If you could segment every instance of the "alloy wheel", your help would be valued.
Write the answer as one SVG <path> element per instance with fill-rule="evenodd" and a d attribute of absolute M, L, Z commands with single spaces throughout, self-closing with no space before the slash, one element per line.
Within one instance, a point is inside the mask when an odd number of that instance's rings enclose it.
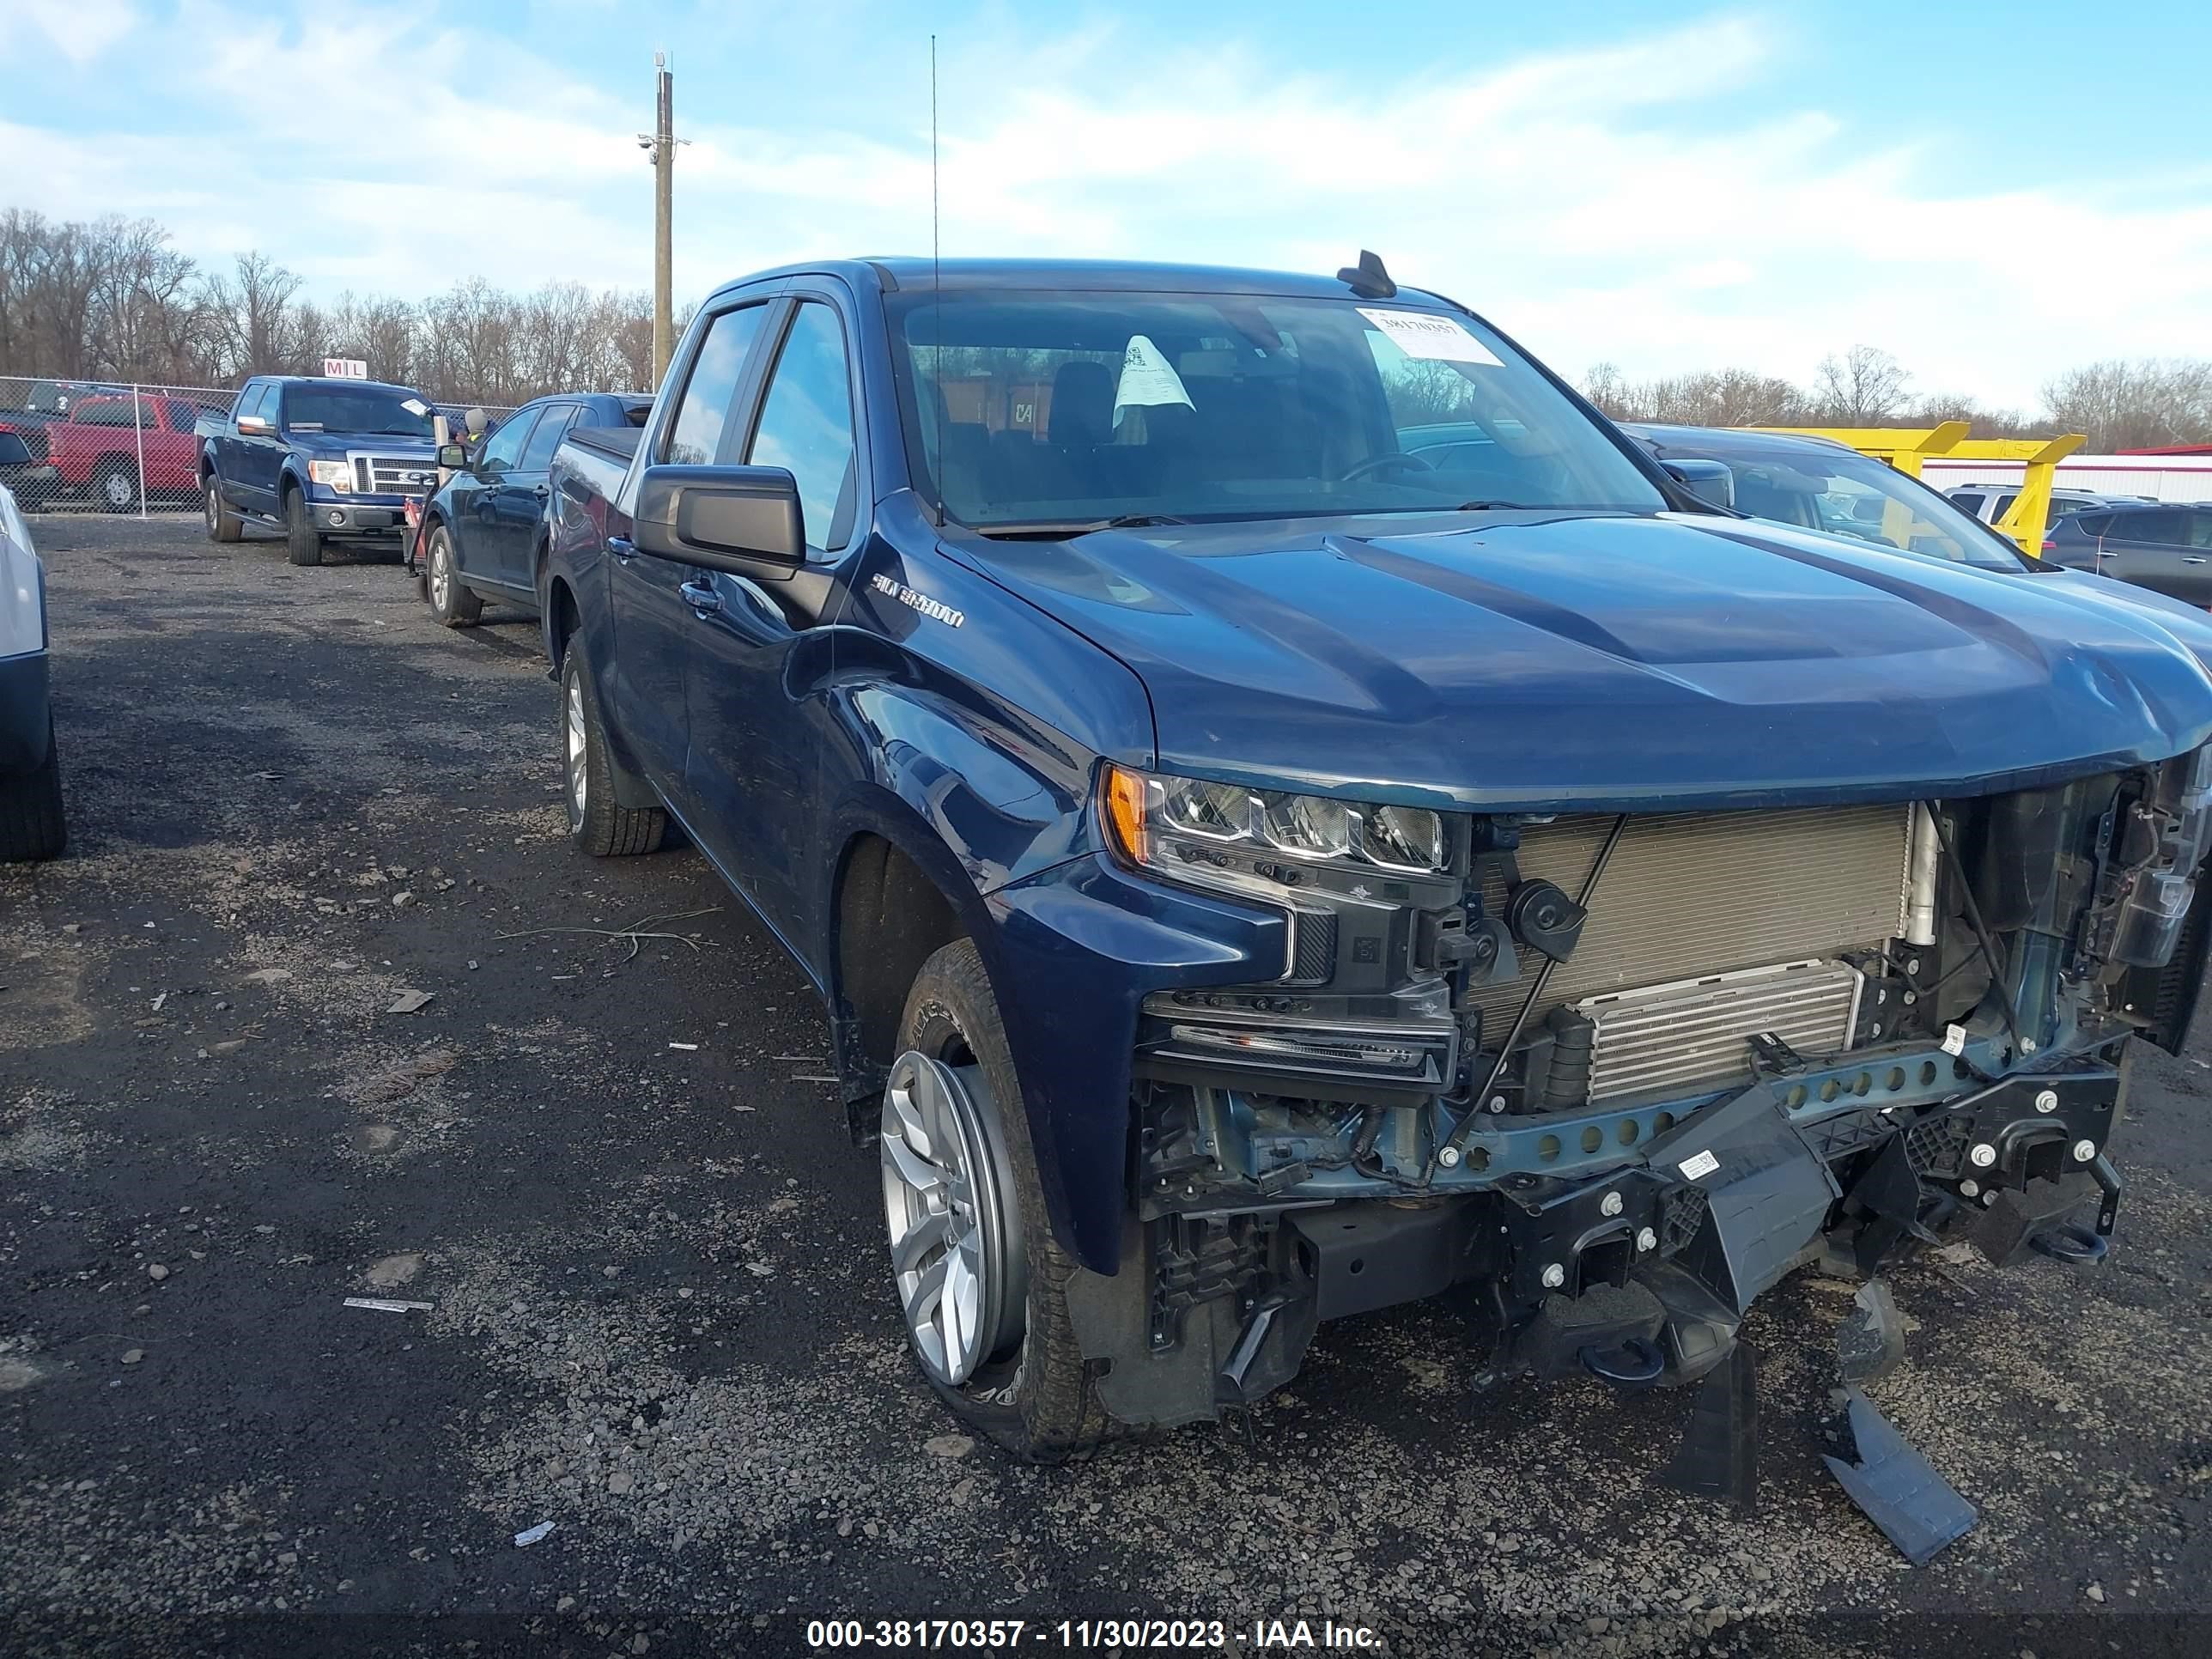
<path fill-rule="evenodd" d="M 442 617 L 447 611 L 452 584 L 452 578 L 447 543 L 442 532 L 432 538 L 429 556 L 430 599 L 434 610 Z"/>
<path fill-rule="evenodd" d="M 103 492 L 110 507 L 118 511 L 130 507 L 135 501 L 135 492 L 129 476 L 123 471 L 112 470 L 106 473 L 102 484 Z"/>
<path fill-rule="evenodd" d="M 586 738 L 581 678 L 571 675 L 565 688 L 565 757 L 568 774 L 568 803 L 573 824 L 584 823 L 587 805 Z"/>
<path fill-rule="evenodd" d="M 894 1273 L 910 1339 L 926 1369 L 944 1385 L 960 1387 L 1020 1335 L 1026 1302 L 1026 1270 L 1006 1157 L 980 1066 L 955 1066 L 910 1049 L 894 1061 L 884 1092 L 880 1139 L 883 1185 Z"/>
<path fill-rule="evenodd" d="M 219 528 L 219 505 L 215 486 L 211 483 L 207 486 L 204 503 L 204 518 L 207 528 L 211 534 Z"/>

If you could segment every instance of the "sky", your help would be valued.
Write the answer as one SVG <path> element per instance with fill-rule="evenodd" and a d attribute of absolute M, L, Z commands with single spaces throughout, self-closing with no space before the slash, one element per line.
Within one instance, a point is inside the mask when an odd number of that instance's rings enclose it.
<path fill-rule="evenodd" d="M 1571 378 L 1603 360 L 1636 378 L 1735 365 L 1808 381 L 1822 357 L 1863 342 L 1895 353 L 1922 391 L 2031 410 L 2052 373 L 2105 356 L 2212 356 L 2211 4 L 2163 0 L 2093 9 L 2075 0 L 1613 3 L 1231 0 L 1012 4 L 484 0 L 465 5 L 329 0 L 0 0 L 0 203 L 67 217 L 152 216 L 204 261 L 258 248 L 301 275 L 314 298 L 349 289 L 418 298 L 471 275 L 522 289 L 556 279 L 641 289 L 651 283 L 652 174 L 636 135 L 652 125 L 653 52 L 676 70 L 678 296 L 793 258 L 927 252 L 931 239 L 930 33 L 937 34 L 940 228 L 945 253 L 1158 258 L 1330 272 L 1371 246 L 1399 279 L 1465 301 Z"/>

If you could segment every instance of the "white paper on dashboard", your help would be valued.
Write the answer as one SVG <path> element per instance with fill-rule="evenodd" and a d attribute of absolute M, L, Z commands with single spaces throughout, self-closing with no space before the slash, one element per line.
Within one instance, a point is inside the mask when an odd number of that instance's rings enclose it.
<path fill-rule="evenodd" d="M 1503 367 L 1501 361 L 1455 319 L 1432 313 L 1419 313 L 1360 307 L 1359 313 L 1410 358 L 1462 362 L 1483 366 Z"/>

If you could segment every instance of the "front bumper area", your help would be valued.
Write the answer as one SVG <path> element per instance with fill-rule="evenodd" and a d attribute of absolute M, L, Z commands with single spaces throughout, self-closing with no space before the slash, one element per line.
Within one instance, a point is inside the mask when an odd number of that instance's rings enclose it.
<path fill-rule="evenodd" d="M 319 484 L 309 491 L 309 507 L 318 531 L 326 537 L 363 536 L 380 537 L 400 533 L 404 528 L 404 496 L 341 495 Z"/>
<path fill-rule="evenodd" d="M 1899 1057 L 1858 1094 L 1859 1056 L 1838 1099 L 1820 1100 L 1822 1077 L 1768 1079 L 1682 1112 L 1631 1152 L 1619 1144 L 1623 1114 L 1594 1113 L 1492 1136 L 1498 1164 L 1540 1163 L 1560 1140 L 1579 1148 L 1590 1130 L 1609 1144 L 1576 1166 L 1443 1172 L 1426 1188 L 1358 1179 L 1340 1199 L 1317 1198 L 1305 1170 L 1271 1197 L 1229 1194 L 1191 1169 L 1170 1170 L 1158 1134 L 1121 1273 L 1109 1280 L 1083 1274 L 1073 1300 L 1087 1356 L 1110 1362 L 1099 1389 L 1107 1408 L 1130 1421 L 1173 1425 L 1253 1402 L 1296 1374 L 1318 1322 L 1453 1291 L 1468 1297 L 1491 1341 L 1491 1373 L 1554 1377 L 1580 1370 L 1629 1387 L 1693 1382 L 1725 1359 L 1753 1300 L 1801 1266 L 1863 1278 L 1948 1218 L 1986 1209 L 2001 1195 L 2088 1178 L 2102 1193 L 2095 1231 L 2110 1235 L 2122 1188 L 2105 1150 L 2124 1088 L 2117 1046 L 1996 1079 L 1979 1073 L 1975 1054 L 1942 1059 L 1940 1082 L 1923 1086 Z"/>

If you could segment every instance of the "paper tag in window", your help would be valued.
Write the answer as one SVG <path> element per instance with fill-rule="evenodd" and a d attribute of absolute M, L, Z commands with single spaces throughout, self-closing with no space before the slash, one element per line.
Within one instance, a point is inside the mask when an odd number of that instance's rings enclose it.
<path fill-rule="evenodd" d="M 1501 361 L 1455 319 L 1437 313 L 1358 307 L 1358 313 L 1409 357 L 1502 367 Z"/>
<path fill-rule="evenodd" d="M 1678 1169 L 1684 1178 L 1694 1182 L 1717 1171 L 1720 1166 L 1720 1162 L 1716 1154 L 1710 1150 L 1705 1150 L 1680 1163 Z"/>
<path fill-rule="evenodd" d="M 418 399 L 410 398 L 403 401 L 400 406 L 408 412 L 418 417 L 425 416 L 430 412 L 428 406 Z"/>
<path fill-rule="evenodd" d="M 1940 1045 L 1942 1051 L 1954 1056 L 1962 1055 L 1966 1039 L 1966 1031 L 1963 1026 L 1954 1024 L 1947 1026 Z"/>
<path fill-rule="evenodd" d="M 1126 407 L 1174 405 L 1195 408 L 1176 369 L 1147 336 L 1136 335 L 1128 341 L 1115 394 L 1114 423 L 1120 426 L 1122 411 Z"/>

